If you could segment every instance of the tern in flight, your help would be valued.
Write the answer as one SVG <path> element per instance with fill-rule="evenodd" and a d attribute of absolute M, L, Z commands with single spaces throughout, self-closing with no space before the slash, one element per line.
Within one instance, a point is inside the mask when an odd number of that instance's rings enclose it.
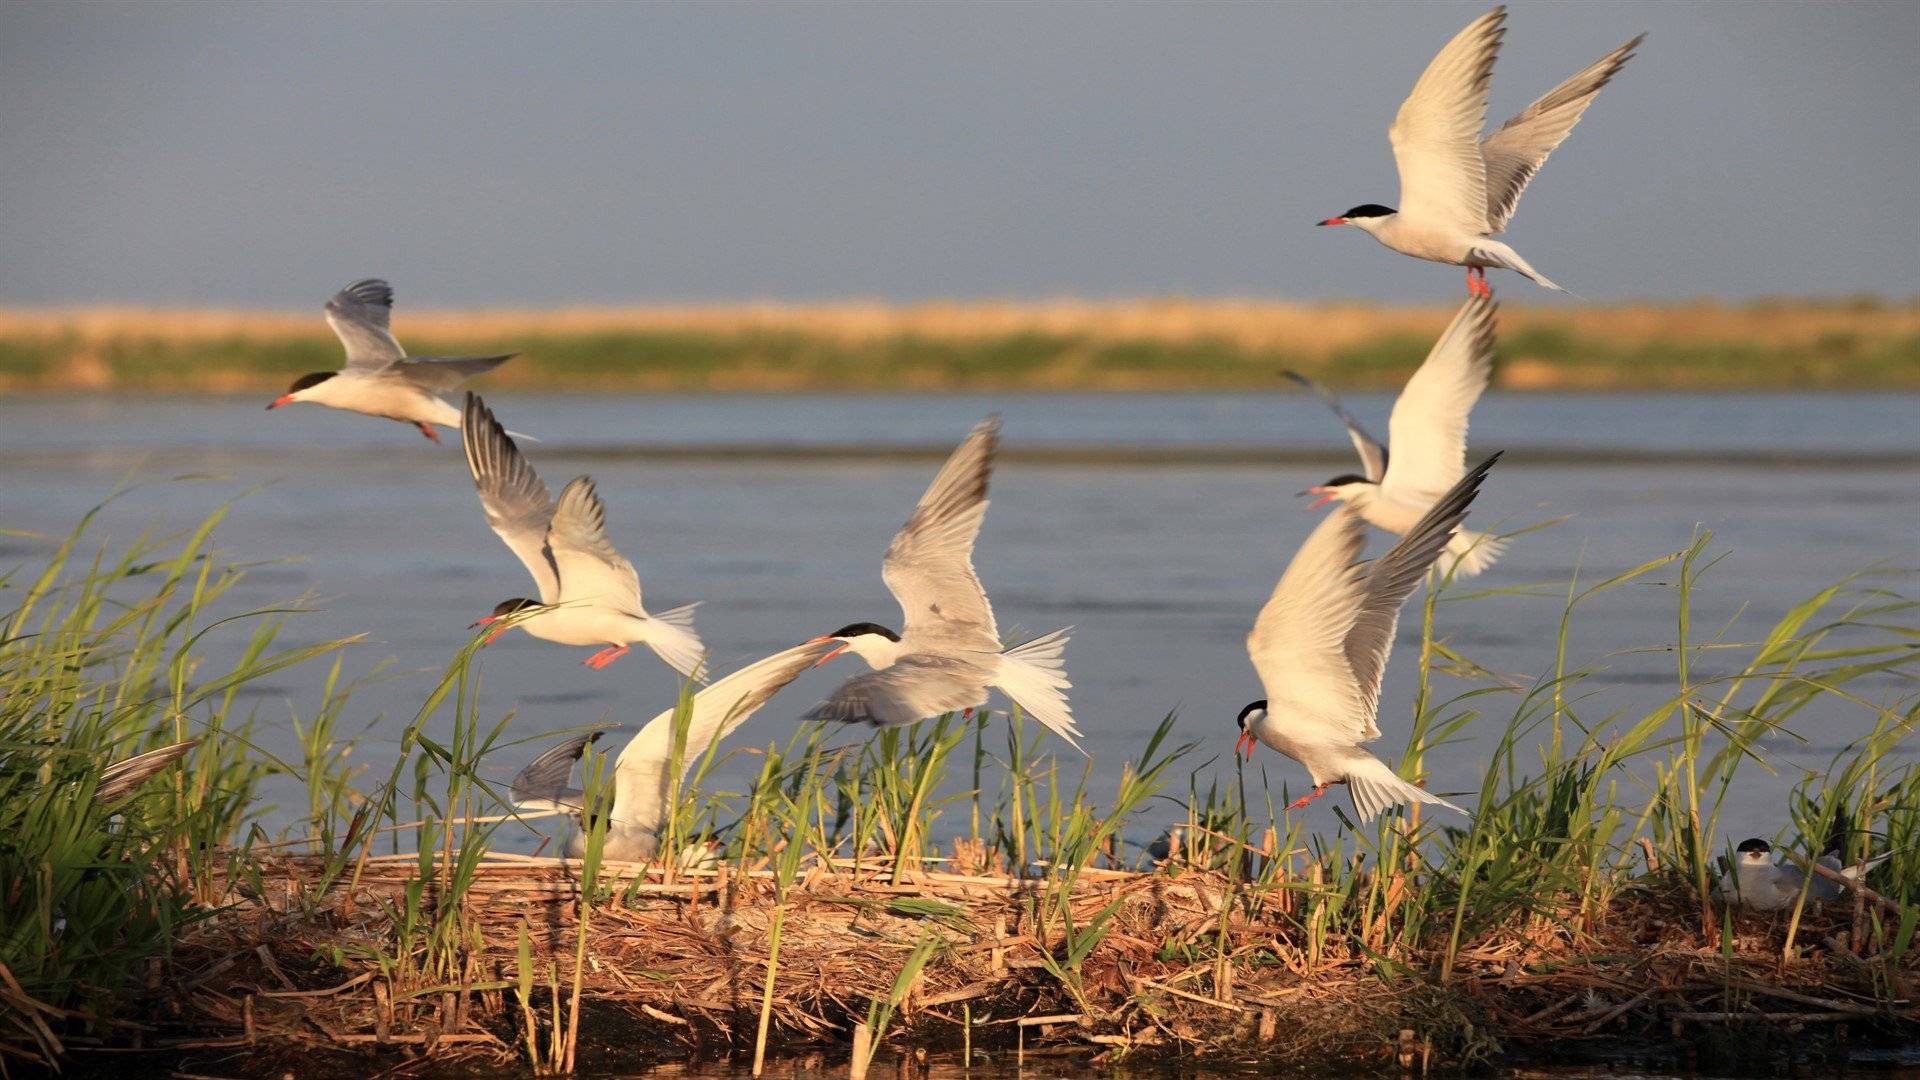
<path fill-rule="evenodd" d="M 1401 183 L 1400 209 L 1367 202 L 1318 224 L 1358 227 L 1392 250 L 1423 259 L 1466 267 L 1468 292 L 1488 296 L 1485 270 L 1491 266 L 1513 270 L 1549 289 L 1565 291 L 1532 268 L 1511 246 L 1491 238 L 1505 230 L 1529 181 L 1575 126 L 1596 95 L 1630 59 L 1645 36 L 1641 34 L 1562 83 L 1483 139 L 1492 69 L 1504 34 L 1504 4 L 1475 19 L 1436 55 L 1401 106 L 1389 131 Z"/>
<path fill-rule="evenodd" d="M 1751 837 L 1738 845 L 1733 867 L 1720 878 L 1718 890 L 1722 898 L 1759 912 L 1775 912 L 1790 909 L 1798 903 L 1804 886 L 1808 900 L 1822 902 L 1838 899 L 1844 892 L 1842 885 L 1821 875 L 1814 875 L 1812 882 L 1807 884 L 1807 873 L 1797 866 L 1777 865 L 1773 862 L 1769 842 Z M 1844 867 L 1836 854 L 1830 853 L 1818 859 L 1818 864 L 1856 883 L 1862 880 L 1868 871 L 1891 857 L 1890 853 L 1850 867 Z"/>
<path fill-rule="evenodd" d="M 979 423 L 949 458 L 887 550 L 882 577 L 904 611 L 900 633 L 874 622 L 854 622 L 816 640 L 841 642 L 821 663 L 848 651 L 865 659 L 874 671 L 848 679 L 805 718 L 897 726 L 956 711 L 969 711 L 986 703 L 989 689 L 997 687 L 1029 715 L 1079 749 L 1079 734 L 1065 692 L 1070 686 L 1062 660 L 1070 626 L 1004 650 L 990 604 L 971 559 L 988 504 L 988 486 L 1001 427 L 997 416 Z"/>
<path fill-rule="evenodd" d="M 340 372 L 313 372 L 295 379 L 288 391 L 266 406 L 270 410 L 296 402 L 308 402 L 413 424 L 428 440 L 441 441 L 433 425 L 459 428 L 462 414 L 439 395 L 509 360 L 515 354 L 469 357 L 408 357 L 389 329 L 394 292 L 386 281 L 366 278 L 345 287 L 326 304 L 326 319 L 345 348 L 347 364 Z"/>
<path fill-rule="evenodd" d="M 695 603 L 650 615 L 642 605 L 640 582 L 632 564 L 610 543 L 605 531 L 605 509 L 589 476 L 576 477 L 564 487 L 557 502 L 480 397 L 466 394 L 462 429 L 466 457 L 489 525 L 532 574 L 540 599 L 514 598 L 502 602 L 474 626 L 512 620 L 489 635 L 488 643 L 512 627 L 541 639 L 576 646 L 603 646 L 584 663 L 599 670 L 626 654 L 633 643 L 644 643 L 680 674 L 697 677 L 705 649 L 693 628 Z"/>
<path fill-rule="evenodd" d="M 652 719 L 627 743 L 614 763 L 612 777 L 613 798 L 603 854 L 608 859 L 635 861 L 653 858 L 658 850 L 660 834 L 675 808 L 668 802 L 672 787 L 672 743 L 676 708 L 669 708 Z M 694 693 L 681 756 L 680 776 L 796 677 L 818 662 L 830 646 L 817 640 L 791 648 L 737 670 Z M 522 769 L 512 782 L 509 795 L 516 806 L 526 810 L 551 810 L 580 814 L 584 804 L 583 791 L 568 786 L 574 764 L 588 745 L 603 733 L 597 731 L 577 736 L 546 751 Z M 584 852 L 585 829 L 575 831 L 568 853 L 577 858 Z"/>
<path fill-rule="evenodd" d="M 1396 399 L 1389 420 L 1390 449 L 1372 437 L 1331 394 L 1303 375 L 1289 371 L 1284 374 L 1321 396 L 1345 426 L 1361 460 L 1363 475 L 1343 474 L 1300 493 L 1318 495 L 1311 508 L 1337 499 L 1352 507 L 1368 523 L 1394 534 L 1405 534 L 1465 472 L 1468 414 L 1488 383 L 1493 354 L 1496 304 L 1488 297 L 1474 296 L 1466 301 Z M 1502 554 L 1506 542 L 1483 532 L 1457 529 L 1438 565 L 1440 572 L 1465 577 L 1480 574 Z"/>
<path fill-rule="evenodd" d="M 1499 453 L 1465 474 L 1393 547 L 1376 560 L 1361 561 L 1367 527 L 1353 507 L 1340 506 L 1309 535 L 1284 572 L 1247 638 L 1248 653 L 1268 696 L 1244 707 L 1236 720 L 1241 732 L 1235 749 L 1250 757 L 1256 743 L 1263 743 L 1304 764 L 1315 788 L 1287 808 L 1300 809 L 1323 794 L 1331 784 L 1346 783 L 1359 821 L 1369 821 L 1389 807 L 1405 803 L 1431 803 L 1466 814 L 1460 807 L 1404 780 L 1362 745 L 1380 736 L 1377 719 L 1382 680 L 1400 610 L 1463 519 Z"/>

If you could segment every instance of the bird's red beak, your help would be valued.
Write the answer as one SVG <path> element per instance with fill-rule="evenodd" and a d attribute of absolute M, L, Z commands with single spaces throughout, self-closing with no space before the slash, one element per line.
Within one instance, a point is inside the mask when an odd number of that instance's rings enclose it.
<path fill-rule="evenodd" d="M 1258 741 L 1251 731 L 1243 730 L 1236 741 L 1236 754 L 1241 757 L 1250 760 Z"/>
<path fill-rule="evenodd" d="M 269 411 L 293 402 L 295 397 L 291 394 L 284 394 L 274 400 L 265 407 Z"/>
<path fill-rule="evenodd" d="M 1338 497 L 1333 488 L 1322 486 L 1316 486 L 1305 490 L 1299 494 L 1313 494 L 1319 496 L 1307 506 L 1308 511 L 1315 510 Z"/>
<path fill-rule="evenodd" d="M 1319 226 L 1331 226 L 1344 225 L 1349 223 L 1347 218 L 1341 217 L 1333 217 L 1321 221 L 1316 224 Z"/>
<path fill-rule="evenodd" d="M 470 629 L 491 625 L 500 621 L 504 617 L 496 615 L 488 615 L 470 624 Z M 490 645 L 507 631 L 509 627 L 503 626 L 494 630 L 485 637 L 483 644 Z"/>
<path fill-rule="evenodd" d="M 849 646 L 846 644 L 842 644 L 825 655 L 812 666 L 817 667 L 821 666 L 832 660 L 847 650 Z M 825 639 L 815 639 L 818 640 L 827 640 Z"/>

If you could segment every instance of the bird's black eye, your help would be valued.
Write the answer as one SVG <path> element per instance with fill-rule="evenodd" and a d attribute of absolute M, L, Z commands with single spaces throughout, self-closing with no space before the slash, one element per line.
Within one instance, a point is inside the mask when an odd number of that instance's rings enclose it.
<path fill-rule="evenodd" d="M 1246 705 L 1240 712 L 1236 720 L 1237 726 L 1244 731 L 1253 715 L 1257 712 L 1264 712 L 1267 707 L 1267 699 L 1260 699 Z"/>

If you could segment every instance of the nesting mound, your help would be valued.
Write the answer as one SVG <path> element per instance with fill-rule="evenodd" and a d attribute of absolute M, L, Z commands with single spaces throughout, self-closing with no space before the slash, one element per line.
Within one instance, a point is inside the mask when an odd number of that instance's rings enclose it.
<path fill-rule="evenodd" d="M 1253 894 L 1220 871 L 1174 868 L 1152 873 L 1084 869 L 1072 881 L 916 870 L 896 884 L 886 860 L 815 862 L 787 888 L 769 1010 L 776 1050 L 843 1043 L 874 1001 L 898 1000 L 889 1038 L 920 1045 L 1081 1043 L 1101 1053 L 1144 1051 L 1268 1063 L 1307 1054 L 1359 1063 L 1390 1057 L 1462 1063 L 1584 1039 L 1679 1036 L 1690 1030 L 1764 1024 L 1776 1031 L 1863 1021 L 1910 1030 L 1920 1022 L 1920 971 L 1913 957 L 1858 956 L 1848 949 L 1859 910 L 1808 911 L 1793 932 L 1800 945 L 1783 961 L 1786 919 L 1742 917 L 1726 943 L 1705 941 L 1700 910 L 1678 890 L 1631 892 L 1582 918 L 1578 902 L 1468 939 L 1451 962 L 1401 948 L 1390 904 L 1365 938 L 1322 933 L 1312 910 L 1314 883 Z M 590 1010 L 617 1010 L 657 1036 L 656 1043 L 752 1047 L 766 987 L 771 926 L 781 902 L 772 870 L 726 866 L 701 871 L 609 862 L 581 939 L 578 861 L 493 855 L 480 862 L 455 900 L 447 860 L 405 854 L 329 871 L 319 858 L 275 858 L 230 884 L 237 902 L 191 928 L 178 955 L 170 1026 L 197 1032 L 173 1045 L 399 1046 L 440 1053 L 524 1056 L 527 1029 L 575 989 Z M 932 955 L 914 977 L 899 978 L 909 955 L 929 941 Z"/>

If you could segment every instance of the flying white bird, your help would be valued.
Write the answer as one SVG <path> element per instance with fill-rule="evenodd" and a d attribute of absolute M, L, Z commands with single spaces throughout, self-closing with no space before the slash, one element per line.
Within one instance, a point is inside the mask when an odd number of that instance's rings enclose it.
<path fill-rule="evenodd" d="M 605 535 L 605 509 L 589 476 L 574 477 L 563 489 L 557 502 L 479 397 L 469 392 L 465 397 L 463 440 L 466 456 L 489 525 L 527 568 L 539 589 L 539 599 L 516 598 L 502 601 L 474 627 L 512 619 L 487 637 L 488 643 L 512 627 L 538 638 L 567 645 L 604 647 L 584 662 L 601 669 L 627 653 L 632 643 L 645 644 L 682 675 L 697 676 L 705 648 L 693 628 L 695 603 L 650 615 L 643 607 L 638 574 Z"/>
<path fill-rule="evenodd" d="M 997 416 L 979 423 L 949 458 L 887 550 L 882 577 L 903 608 L 901 633 L 874 622 L 856 622 L 815 640 L 842 642 L 821 663 L 847 651 L 864 658 L 875 671 L 849 679 L 805 718 L 899 726 L 953 711 L 970 711 L 986 702 L 989 689 L 997 687 L 1032 717 L 1078 748 L 1078 731 L 1065 692 L 1071 685 L 1064 670 L 1063 654 L 1071 628 L 1065 628 L 1004 650 L 991 607 L 971 559 L 988 504 L 987 493 L 1000 427 Z"/>
<path fill-rule="evenodd" d="M 393 292 L 387 281 L 366 278 L 348 285 L 326 304 L 326 319 L 346 349 L 347 365 L 340 372 L 314 372 L 294 380 L 288 391 L 267 405 L 269 411 L 294 402 L 308 402 L 413 424 L 428 440 L 441 441 L 433 425 L 458 428 L 462 415 L 438 394 L 455 390 L 465 381 L 499 366 L 515 354 L 469 357 L 408 357 L 389 329 Z"/>
<path fill-rule="evenodd" d="M 631 861 L 653 858 L 658 849 L 660 834 L 675 808 L 668 802 L 672 786 L 672 742 L 676 708 L 669 708 L 652 719 L 627 743 L 614 763 L 612 775 L 613 794 L 603 857 Z M 682 777 L 718 743 L 829 650 L 825 642 L 809 642 L 755 662 L 718 680 L 693 695 L 679 772 Z M 581 813 L 584 803 L 583 791 L 568 786 L 574 763 L 601 731 L 571 738 L 540 755 L 513 779 L 510 798 L 521 809 Z M 569 844 L 569 854 L 577 858 L 584 850 L 584 830 L 578 830 Z M 695 862 L 708 853 L 694 848 Z"/>
<path fill-rule="evenodd" d="M 1485 296 L 1473 296 L 1465 302 L 1395 401 L 1389 420 L 1390 448 L 1372 437 L 1335 397 L 1306 377 L 1291 371 L 1284 373 L 1320 396 L 1343 422 L 1362 462 L 1364 475 L 1343 474 L 1300 493 L 1318 495 L 1310 509 L 1336 499 L 1349 504 L 1368 523 L 1392 533 L 1405 534 L 1465 471 L 1468 414 L 1488 383 L 1493 354 L 1497 305 Z M 1501 555 L 1507 542 L 1487 534 L 1462 528 L 1456 531 L 1438 565 L 1440 572 L 1466 577 L 1480 574 Z"/>
<path fill-rule="evenodd" d="M 1352 507 L 1340 506 L 1309 535 L 1284 572 L 1247 638 L 1248 653 L 1268 696 L 1241 709 L 1236 749 L 1250 757 L 1257 741 L 1304 764 L 1315 788 L 1287 809 L 1301 809 L 1336 783 L 1347 783 L 1356 814 L 1363 823 L 1398 803 L 1428 803 L 1467 813 L 1459 807 L 1400 778 L 1391 767 L 1361 747 L 1381 734 L 1376 722 L 1383 675 L 1401 609 L 1465 515 L 1499 453 L 1495 454 L 1464 475 L 1393 547 L 1375 561 L 1360 561 L 1367 527 Z"/>
<path fill-rule="evenodd" d="M 1811 884 L 1807 883 L 1807 873 L 1797 866 L 1773 864 L 1769 842 L 1751 837 L 1738 845 L 1733 867 L 1724 874 L 1718 883 L 1720 897 L 1754 911 L 1773 912 L 1790 909 L 1798 903 L 1804 884 L 1809 901 L 1824 902 L 1837 899 L 1845 892 L 1841 885 L 1821 875 L 1814 875 Z M 1828 853 L 1816 862 L 1855 883 L 1864 879 L 1867 872 L 1892 856 L 1886 855 L 1846 868 L 1836 854 Z"/>
<path fill-rule="evenodd" d="M 1550 290 L 1565 291 L 1536 271 L 1511 246 L 1491 238 L 1504 231 L 1529 181 L 1575 126 L 1596 95 L 1629 60 L 1646 35 L 1637 36 L 1550 91 L 1483 140 L 1491 73 L 1504 32 L 1504 4 L 1475 19 L 1436 55 L 1401 106 L 1389 131 L 1401 183 L 1400 209 L 1368 202 L 1318 224 L 1356 226 L 1393 250 L 1422 259 L 1466 267 L 1469 293 L 1488 296 L 1485 272 L 1490 266 L 1514 270 Z"/>

